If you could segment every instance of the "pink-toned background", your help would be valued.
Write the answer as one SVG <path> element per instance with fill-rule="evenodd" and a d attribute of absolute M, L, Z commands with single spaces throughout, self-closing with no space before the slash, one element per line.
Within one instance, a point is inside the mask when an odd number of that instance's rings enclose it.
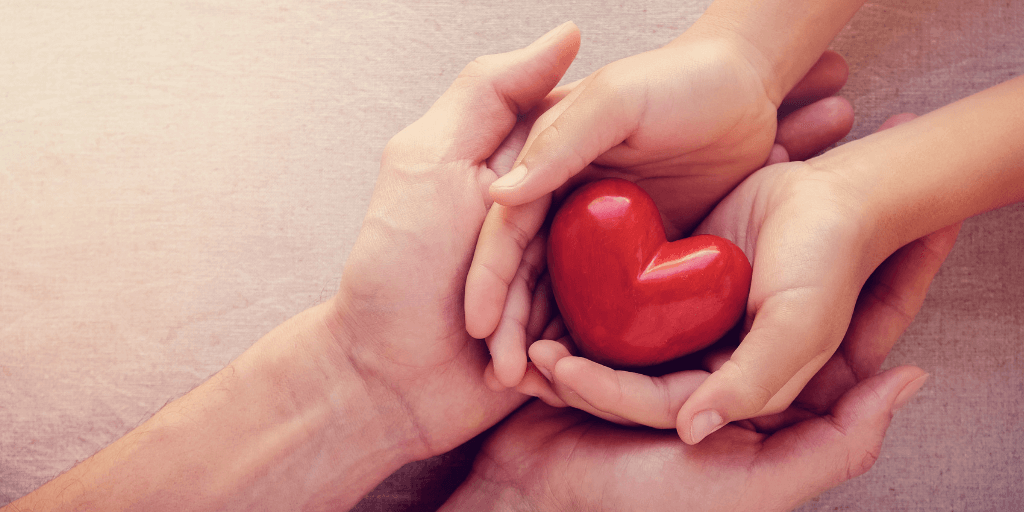
<path fill-rule="evenodd" d="M 473 56 L 520 47 L 561 22 L 574 19 L 584 32 L 582 50 L 567 79 L 578 79 L 610 61 L 666 43 L 697 19 L 709 0 L 484 1 L 412 0 L 138 2 L 131 0 L 6 0 L 0 4 L 0 504 L 15 499 L 103 447 L 212 374 L 276 324 L 333 294 L 375 181 L 378 156 L 388 138 L 420 115 Z M 1021 340 L 1024 327 L 1024 207 L 1009 207 L 967 221 L 956 248 L 933 285 L 923 310 L 886 364 L 919 364 L 933 376 L 921 393 L 893 422 L 881 458 L 871 472 L 806 504 L 803 510 L 1024 510 L 1024 378 Z M 853 137 L 868 134 L 888 115 L 906 110 L 920 114 L 1024 72 L 1024 3 L 1015 1 L 894 0 L 867 4 L 833 44 L 851 63 L 852 78 L 841 94 L 852 101 L 859 115 Z M 408 466 L 367 497 L 358 510 L 432 510 L 458 482 L 472 457 L 472 445 L 445 456 Z"/>

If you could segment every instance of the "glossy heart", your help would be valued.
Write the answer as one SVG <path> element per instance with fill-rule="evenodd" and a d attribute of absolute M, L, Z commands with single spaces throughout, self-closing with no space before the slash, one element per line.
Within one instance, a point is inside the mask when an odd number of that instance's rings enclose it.
<path fill-rule="evenodd" d="M 582 354 L 592 360 L 614 367 L 641 367 L 668 361 L 706 347 L 724 335 L 743 316 L 751 280 L 751 267 L 742 250 L 728 240 L 713 235 L 700 235 L 668 243 L 659 213 L 651 197 L 634 183 L 618 179 L 605 179 L 583 186 L 566 200 L 554 217 L 548 241 L 548 264 L 556 301 L 564 321 Z"/>

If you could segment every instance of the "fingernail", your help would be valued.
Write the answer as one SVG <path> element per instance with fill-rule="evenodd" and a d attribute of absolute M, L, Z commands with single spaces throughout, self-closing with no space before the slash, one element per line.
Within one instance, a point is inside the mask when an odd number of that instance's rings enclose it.
<path fill-rule="evenodd" d="M 563 30 L 571 21 L 567 21 L 551 30 L 536 40 L 533 44 L 538 45 L 543 44 L 548 42 Z"/>
<path fill-rule="evenodd" d="M 892 410 L 894 412 L 906 405 L 921 388 L 930 376 L 926 374 L 912 381 L 908 384 L 900 391 L 893 404 Z"/>
<path fill-rule="evenodd" d="M 498 188 L 513 188 L 523 181 L 527 174 L 527 168 L 521 164 L 511 170 L 510 172 L 494 181 L 491 186 Z"/>
<path fill-rule="evenodd" d="M 691 427 L 691 436 L 695 444 L 699 442 L 712 433 L 721 428 L 724 424 L 722 417 L 717 411 L 711 410 L 706 410 L 695 415 Z"/>

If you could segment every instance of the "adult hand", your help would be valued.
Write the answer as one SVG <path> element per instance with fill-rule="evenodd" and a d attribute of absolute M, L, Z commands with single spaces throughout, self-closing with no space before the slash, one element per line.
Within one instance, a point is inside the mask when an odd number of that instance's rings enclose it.
<path fill-rule="evenodd" d="M 699 371 L 650 377 L 628 372 L 616 372 L 581 358 L 570 357 L 564 343 L 540 342 L 530 348 L 535 363 L 554 377 L 554 389 L 563 400 L 609 417 L 664 428 L 676 427 L 682 440 L 694 444 L 730 421 L 772 415 L 786 409 L 815 374 L 828 362 L 843 340 L 873 326 L 862 319 L 876 308 L 890 308 L 903 323 L 891 328 L 901 332 L 917 312 L 931 278 L 954 242 L 958 228 L 947 228 L 916 241 L 891 256 L 877 253 L 870 242 L 874 226 L 863 207 L 864 199 L 851 194 L 841 175 L 815 169 L 807 164 L 794 162 L 769 166 L 749 178 L 717 207 L 696 232 L 717 234 L 735 241 L 753 260 L 754 273 L 742 343 L 730 354 L 717 353 L 707 359 L 706 367 L 714 372 L 709 376 Z M 907 300 L 892 283 L 898 265 L 918 265 L 931 271 L 927 279 L 917 281 L 919 300 Z M 859 378 L 874 373 L 892 344 L 873 353 L 873 370 L 854 369 Z M 835 395 L 821 379 L 810 392 Z M 882 130 L 913 117 L 905 115 L 889 119 Z M 917 255 L 908 260 L 907 252 Z"/>
<path fill-rule="evenodd" d="M 448 91 L 421 118 L 393 138 L 384 151 L 380 174 L 365 222 L 346 264 L 340 290 L 334 301 L 337 314 L 336 326 L 351 342 L 343 347 L 339 356 L 349 360 L 384 413 L 405 419 L 396 428 L 413 434 L 413 458 L 423 458 L 448 451 L 498 422 L 525 400 L 512 390 L 495 392 L 485 386 L 481 377 L 489 359 L 485 347 L 466 333 L 462 301 L 465 279 L 480 228 L 490 205 L 488 186 L 509 169 L 526 136 L 532 110 L 546 108 L 561 96 L 545 99 L 573 60 L 579 44 L 579 30 L 568 22 L 522 50 L 479 58 L 465 68 Z"/>
<path fill-rule="evenodd" d="M 825 115 L 835 122 L 817 125 L 816 133 L 799 129 L 801 114 L 794 114 L 798 121 L 776 131 L 780 100 L 769 97 L 764 83 L 745 55 L 726 39 L 693 35 L 691 30 L 664 48 L 616 61 L 583 80 L 561 101 L 542 115 L 533 127 L 512 171 L 489 187 L 496 203 L 487 214 L 466 283 L 466 323 L 469 334 L 487 340 L 492 356 L 495 381 L 506 387 L 518 385 L 527 368 L 527 337 L 525 333 L 533 283 L 517 283 L 525 277 L 536 277 L 544 263 L 543 236 L 537 236 L 552 201 L 578 182 L 613 176 L 632 180 L 650 193 L 662 213 L 669 240 L 688 234 L 729 191 L 772 156 L 799 159 L 815 154 L 816 140 L 838 140 L 852 125 L 849 103 L 837 98 L 822 101 L 809 115 Z M 781 104 L 788 110 L 829 96 L 843 86 L 848 72 L 845 62 L 838 54 L 827 51 Z"/>
<path fill-rule="evenodd" d="M 790 408 L 779 414 L 727 425 L 698 445 L 685 445 L 670 433 L 617 426 L 576 410 L 552 408 L 536 401 L 505 422 L 486 443 L 469 477 L 442 510 L 560 510 L 788 510 L 829 488 L 867 471 L 877 458 L 893 413 L 910 399 L 926 380 L 926 373 L 915 367 L 900 367 L 875 375 L 885 356 L 921 306 L 929 284 L 955 241 L 957 227 L 948 228 L 899 249 L 874 273 L 857 304 L 857 312 L 842 347 Z M 707 373 L 692 372 L 691 390 L 707 377 Z M 711 366 L 722 365 L 723 354 L 708 359 Z"/>

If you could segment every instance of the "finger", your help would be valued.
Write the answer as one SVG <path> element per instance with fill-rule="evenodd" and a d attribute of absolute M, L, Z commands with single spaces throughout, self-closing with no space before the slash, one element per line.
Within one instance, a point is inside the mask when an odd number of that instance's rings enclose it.
<path fill-rule="evenodd" d="M 490 188 L 491 198 L 500 204 L 519 205 L 532 201 L 554 191 L 585 168 L 600 155 L 620 143 L 635 130 L 643 112 L 645 94 L 638 90 L 622 90 L 636 87 L 608 77 L 615 75 L 602 70 L 588 78 L 571 94 L 563 100 L 565 107 L 552 109 L 551 113 L 542 117 L 534 128 L 518 163 L 511 172 L 493 183 Z"/>
<path fill-rule="evenodd" d="M 568 339 L 568 332 L 560 315 L 554 317 L 538 338 L 539 339 L 555 340 Z M 574 348 L 567 348 L 571 354 L 575 352 Z"/>
<path fill-rule="evenodd" d="M 544 236 L 537 236 L 532 240 L 524 253 L 517 272 L 510 285 L 506 300 L 498 326 L 486 340 L 491 355 L 496 379 L 506 387 L 515 387 L 523 377 L 526 370 L 527 356 L 527 324 L 530 318 L 532 300 L 537 282 L 546 265 L 546 245 Z"/>
<path fill-rule="evenodd" d="M 661 377 L 652 377 L 632 372 L 615 370 L 581 357 L 564 357 L 557 361 L 553 373 L 554 381 L 573 392 L 593 409 L 624 419 L 630 422 L 663 429 L 674 428 L 677 414 L 686 398 L 708 377 L 708 373 L 701 371 L 685 371 L 668 374 Z"/>
<path fill-rule="evenodd" d="M 824 98 L 834 95 L 845 85 L 849 75 L 849 68 L 844 58 L 836 52 L 826 50 L 819 59 L 799 82 L 792 88 L 783 101 L 783 105 L 797 107 L 810 104 Z"/>
<path fill-rule="evenodd" d="M 765 167 L 779 163 L 791 162 L 791 160 L 785 147 L 776 142 L 773 146 L 769 154 L 769 156 L 764 165 Z"/>
<path fill-rule="evenodd" d="M 551 284 L 550 274 L 545 271 L 538 281 L 534 290 L 528 324 L 526 328 L 526 336 L 528 342 L 540 339 L 542 334 L 550 324 L 556 313 L 557 309 Z M 558 335 L 554 337 L 546 337 L 549 339 L 556 339 L 563 335 Z"/>
<path fill-rule="evenodd" d="M 815 418 L 795 425 L 777 433 L 766 440 L 752 471 L 753 495 L 776 502 L 796 505 L 844 481 L 866 472 L 878 458 L 884 437 L 894 412 L 907 403 L 925 382 L 927 375 L 917 367 L 898 367 L 863 381 L 848 392 L 837 402 L 828 416 Z"/>
<path fill-rule="evenodd" d="M 876 373 L 898 339 L 911 323 L 923 304 L 930 284 L 954 245 L 961 225 L 957 224 L 932 233 L 901 248 L 881 264 L 867 281 L 861 292 L 854 310 L 853 318 L 839 350 L 808 384 L 797 400 L 802 408 L 817 412 L 825 411 L 849 388 Z"/>
<path fill-rule="evenodd" d="M 458 157 L 480 162 L 491 156 L 513 128 L 519 116 L 526 114 L 554 88 L 575 57 L 579 47 L 580 37 L 578 28 L 569 22 L 552 30 L 525 48 L 501 54 L 480 57 L 466 66 L 452 85 L 421 119 L 406 129 L 420 134 L 439 145 L 434 151 L 458 153 Z"/>
<path fill-rule="evenodd" d="M 791 161 L 799 161 L 808 159 L 845 137 L 853 126 L 854 118 L 853 109 L 848 100 L 837 97 L 827 97 L 794 111 L 779 122 L 775 143 L 785 147 Z"/>
<path fill-rule="evenodd" d="M 534 364 L 530 363 L 524 376 L 520 383 L 515 387 L 518 392 L 539 398 L 550 406 L 563 408 L 568 406 L 555 392 L 549 381 L 539 372 Z"/>
<path fill-rule="evenodd" d="M 574 391 L 552 377 L 559 362 L 564 359 L 574 359 L 570 351 L 571 342 L 564 338 L 556 341 L 548 340 L 539 340 L 530 347 L 529 354 L 537 369 L 548 380 L 552 389 L 561 401 L 570 407 L 578 409 L 605 420 L 624 425 L 634 425 L 636 424 L 616 415 L 608 413 L 591 405 Z"/>
<path fill-rule="evenodd" d="M 497 326 L 504 309 L 509 288 L 521 264 L 524 253 L 542 226 L 550 204 L 550 194 L 531 203 L 511 207 L 493 203 L 487 214 L 480 232 L 472 262 L 467 275 L 465 294 L 466 327 L 469 335 L 482 340 L 491 335 Z"/>
<path fill-rule="evenodd" d="M 582 80 L 578 80 L 571 83 L 556 87 L 546 97 L 533 107 L 529 114 L 519 119 L 512 131 L 499 146 L 487 161 L 488 168 L 492 170 L 497 177 L 507 174 L 511 169 L 515 160 L 524 147 L 531 128 L 538 118 L 568 95 Z M 485 183 L 489 186 L 490 182 Z"/>

